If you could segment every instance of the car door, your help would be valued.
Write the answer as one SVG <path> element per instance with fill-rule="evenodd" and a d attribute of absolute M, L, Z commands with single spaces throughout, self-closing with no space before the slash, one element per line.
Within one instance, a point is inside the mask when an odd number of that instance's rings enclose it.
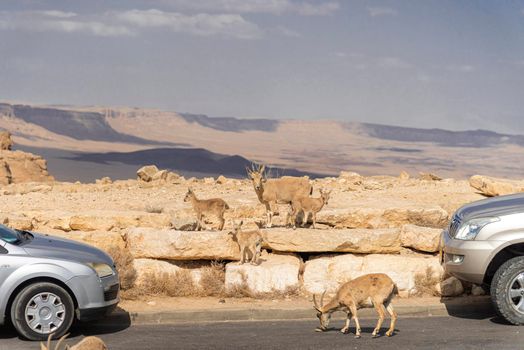
<path fill-rule="evenodd" d="M 9 289 L 9 286 L 6 286 L 5 283 L 8 277 L 22 265 L 24 260 L 19 254 L 21 249 L 13 245 L 8 244 L 0 240 L 0 292 L 0 305 L 4 302 L 3 298 L 9 297 L 5 293 L 6 289 Z"/>

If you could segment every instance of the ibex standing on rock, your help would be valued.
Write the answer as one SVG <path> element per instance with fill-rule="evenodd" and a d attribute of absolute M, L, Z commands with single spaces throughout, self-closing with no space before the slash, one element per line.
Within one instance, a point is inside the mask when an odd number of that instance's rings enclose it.
<path fill-rule="evenodd" d="M 312 185 L 311 185 L 308 177 L 300 177 L 284 176 L 280 178 L 270 179 L 266 179 L 264 171 L 266 166 L 262 165 L 262 166 L 254 166 L 250 169 L 246 167 L 247 173 L 253 184 L 256 193 L 260 202 L 265 205 L 267 218 L 266 225 L 268 228 L 272 226 L 272 216 L 277 204 L 291 204 L 293 198 L 300 197 L 308 197 L 312 192 Z"/>
<path fill-rule="evenodd" d="M 392 298 L 398 293 L 396 285 L 388 275 L 380 274 L 370 274 L 359 277 L 346 283 L 341 286 L 334 297 L 325 306 L 323 303 L 325 292 L 324 292 L 318 305 L 315 294 L 313 297 L 314 307 L 318 312 L 317 316 L 320 321 L 320 327 L 315 330 L 322 332 L 327 330 L 332 312 L 343 311 L 347 313 L 347 319 L 345 325 L 340 331 L 348 334 L 351 316 L 354 318 L 356 325 L 356 338 L 360 338 L 361 334 L 361 330 L 357 314 L 357 309 L 364 308 L 374 307 L 380 317 L 372 334 L 374 338 L 378 335 L 385 317 L 385 308 L 391 317 L 390 329 L 386 332 L 386 336 L 392 336 L 394 331 L 397 315 L 391 304 Z"/>
<path fill-rule="evenodd" d="M 200 200 L 197 197 L 190 187 L 184 198 L 184 202 L 190 201 L 195 212 L 197 216 L 197 225 L 196 230 L 199 231 L 204 225 L 203 218 L 211 215 L 216 217 L 220 220 L 219 229 L 221 231 L 225 223 L 224 216 L 225 211 L 229 208 L 228 204 L 223 200 L 219 198 Z"/>
<path fill-rule="evenodd" d="M 312 214 L 312 227 L 316 229 L 316 215 L 324 206 L 328 204 L 329 199 L 331 191 L 325 191 L 321 189 L 320 192 L 321 196 L 320 198 L 304 197 L 300 197 L 293 199 L 292 204 L 292 210 L 289 216 L 294 229 L 296 228 L 296 220 L 298 213 L 303 212 L 303 216 L 302 227 L 306 224 L 308 220 L 309 214 Z"/>
<path fill-rule="evenodd" d="M 229 232 L 235 242 L 239 245 L 240 251 L 240 264 L 243 264 L 246 260 L 248 256 L 246 255 L 251 254 L 250 264 L 257 264 L 258 258 L 260 257 L 263 240 L 262 236 L 259 230 L 241 231 L 241 227 L 243 223 L 242 220 L 239 224 L 235 224 L 233 232 Z"/>

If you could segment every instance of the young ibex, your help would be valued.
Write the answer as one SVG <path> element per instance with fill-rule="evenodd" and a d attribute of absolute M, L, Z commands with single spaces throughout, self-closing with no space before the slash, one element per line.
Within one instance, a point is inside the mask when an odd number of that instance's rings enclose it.
<path fill-rule="evenodd" d="M 206 199 L 200 201 L 190 187 L 184 198 L 184 202 L 190 201 L 195 212 L 197 216 L 197 225 L 196 230 L 199 231 L 204 225 L 203 218 L 211 215 L 216 217 L 220 220 L 219 229 L 221 231 L 225 223 L 224 216 L 225 211 L 229 208 L 228 204 L 223 200 L 219 198 Z"/>
<path fill-rule="evenodd" d="M 108 349 L 106 345 L 100 338 L 92 336 L 88 336 L 74 346 L 70 347 L 67 344 L 65 347 L 66 350 L 106 350 Z M 40 344 L 41 350 L 51 350 L 51 343 L 52 333 L 48 338 L 46 346 L 41 342 Z M 61 337 L 55 346 L 54 350 L 59 350 L 62 343 L 68 335 Z"/>
<path fill-rule="evenodd" d="M 308 220 L 309 214 L 312 214 L 312 227 L 316 229 L 316 215 L 326 204 L 327 206 L 329 200 L 331 191 L 325 191 L 321 189 L 320 190 L 321 197 L 317 198 L 307 197 L 302 197 L 294 198 L 292 202 L 291 214 L 287 217 L 290 219 L 294 229 L 296 228 L 296 220 L 298 213 L 303 212 L 302 227 L 306 224 Z"/>
<path fill-rule="evenodd" d="M 250 169 L 246 167 L 247 173 L 250 179 L 252 180 L 255 191 L 260 202 L 265 205 L 267 218 L 266 227 L 272 227 L 272 216 L 277 204 L 291 204 L 294 197 L 306 197 L 310 195 L 313 189 L 308 177 L 300 177 L 284 176 L 280 178 L 272 179 L 266 179 L 264 171 L 266 166 L 262 165 L 263 166 L 254 166 Z"/>
<path fill-rule="evenodd" d="M 251 257 L 250 263 L 255 265 L 258 261 L 259 256 L 260 257 L 263 240 L 262 236 L 259 230 L 241 231 L 241 227 L 244 221 L 239 221 L 241 222 L 237 224 L 235 223 L 233 231 L 228 233 L 239 246 L 240 250 L 240 264 L 243 264 L 247 259 L 249 254 Z"/>
<path fill-rule="evenodd" d="M 391 316 L 391 322 L 389 330 L 386 332 L 386 336 L 391 336 L 394 332 L 397 315 L 391 303 L 392 298 L 398 293 L 396 285 L 388 275 L 379 273 L 365 275 L 352 280 L 342 285 L 336 294 L 329 303 L 323 306 L 324 292 L 318 305 L 315 294 L 313 297 L 314 307 L 318 312 L 317 316 L 320 321 L 320 327 L 315 330 L 322 332 L 327 330 L 332 312 L 343 311 L 347 313 L 347 317 L 345 325 L 340 331 L 348 334 L 351 316 L 355 319 L 356 327 L 356 338 L 360 338 L 361 334 L 361 330 L 357 314 L 357 309 L 364 308 L 374 307 L 378 314 L 379 318 L 376 326 L 372 333 L 373 337 L 378 336 L 385 317 L 384 307 Z"/>

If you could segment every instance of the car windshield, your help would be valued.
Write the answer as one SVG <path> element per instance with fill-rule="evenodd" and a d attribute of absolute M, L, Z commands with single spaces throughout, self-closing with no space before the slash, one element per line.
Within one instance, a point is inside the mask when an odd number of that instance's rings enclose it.
<path fill-rule="evenodd" d="M 13 230 L 5 226 L 0 224 L 0 239 L 6 242 L 11 243 L 16 243 L 20 241 L 19 236 L 16 231 Z"/>

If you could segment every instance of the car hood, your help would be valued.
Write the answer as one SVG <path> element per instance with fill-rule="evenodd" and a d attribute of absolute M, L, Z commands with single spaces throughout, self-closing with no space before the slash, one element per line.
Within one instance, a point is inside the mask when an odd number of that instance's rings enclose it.
<path fill-rule="evenodd" d="M 105 263 L 111 266 L 114 264 L 111 258 L 103 251 L 94 247 L 81 243 L 66 239 L 30 232 L 35 238 L 22 245 L 24 249 L 29 255 L 36 257 L 54 258 L 77 261 L 83 263 Z"/>
<path fill-rule="evenodd" d="M 513 194 L 515 195 L 510 195 L 495 197 L 474 202 L 464 206 L 459 209 L 456 214 L 462 221 L 482 217 L 487 217 L 500 216 L 524 212 L 524 194 Z"/>

